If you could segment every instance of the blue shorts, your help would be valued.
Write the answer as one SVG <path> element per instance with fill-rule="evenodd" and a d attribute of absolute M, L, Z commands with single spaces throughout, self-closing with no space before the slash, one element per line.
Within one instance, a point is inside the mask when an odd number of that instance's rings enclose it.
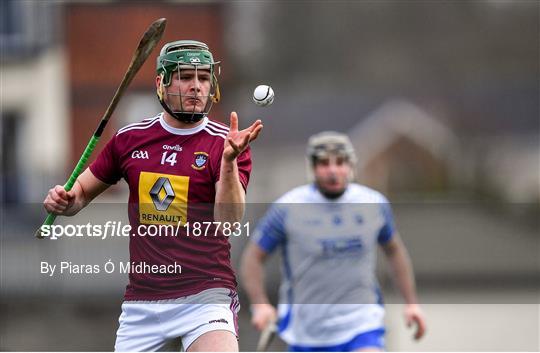
<path fill-rule="evenodd" d="M 385 329 L 379 329 L 362 333 L 356 336 L 351 340 L 342 344 L 331 346 L 322 346 L 314 347 L 289 345 L 289 351 L 294 352 L 322 352 L 326 351 L 331 352 L 344 352 L 357 350 L 363 348 L 378 348 L 384 351 L 384 339 Z"/>

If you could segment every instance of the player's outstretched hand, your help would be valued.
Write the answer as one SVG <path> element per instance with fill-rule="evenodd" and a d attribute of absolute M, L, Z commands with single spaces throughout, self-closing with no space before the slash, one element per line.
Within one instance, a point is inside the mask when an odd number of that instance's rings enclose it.
<path fill-rule="evenodd" d="M 411 327 L 414 323 L 416 326 L 416 331 L 414 337 L 415 340 L 418 340 L 423 337 L 426 331 L 426 322 L 424 314 L 419 305 L 415 304 L 410 304 L 406 306 L 404 315 L 406 321 L 407 327 Z"/>
<path fill-rule="evenodd" d="M 232 112 L 230 116 L 230 126 L 226 141 L 225 142 L 223 155 L 226 160 L 231 161 L 237 158 L 239 154 L 245 150 L 251 141 L 255 140 L 258 136 L 263 127 L 261 120 L 255 121 L 252 125 L 245 129 L 240 131 L 238 129 L 238 117 L 236 112 Z"/>
<path fill-rule="evenodd" d="M 254 327 L 259 331 L 261 331 L 266 328 L 267 325 L 276 321 L 277 317 L 277 313 L 275 308 L 270 304 L 254 304 L 251 306 L 252 310 L 252 317 L 251 322 Z"/>
<path fill-rule="evenodd" d="M 61 215 L 70 215 L 69 212 L 72 207 L 75 200 L 75 195 L 73 191 L 66 191 L 62 185 L 57 185 L 50 189 L 44 201 L 44 208 L 50 213 Z"/>

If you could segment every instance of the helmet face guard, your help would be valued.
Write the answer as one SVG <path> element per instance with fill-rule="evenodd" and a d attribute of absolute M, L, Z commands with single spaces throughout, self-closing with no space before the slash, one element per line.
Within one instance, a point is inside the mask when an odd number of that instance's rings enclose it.
<path fill-rule="evenodd" d="M 157 73 L 161 77 L 160 84 L 157 90 L 158 99 L 165 111 L 173 117 L 185 123 L 194 123 L 199 121 L 205 117 L 209 112 L 213 104 L 219 102 L 220 98 L 220 92 L 217 77 L 220 73 L 219 62 L 214 62 L 213 57 L 209 50 L 207 45 L 201 42 L 189 40 L 182 40 L 166 44 L 161 50 L 160 54 L 157 59 L 157 65 L 156 69 Z M 165 88 L 171 85 L 173 75 L 176 71 L 180 79 L 182 76 L 182 70 L 195 70 L 195 79 L 198 83 L 199 70 L 210 71 L 210 89 L 206 100 L 206 104 L 202 112 L 197 112 L 195 104 L 192 110 L 186 110 L 183 106 L 183 98 L 187 98 L 180 91 L 176 92 L 166 92 Z M 173 99 L 178 99 L 177 108 L 172 107 L 166 102 L 166 98 Z M 192 98 L 201 99 L 201 96 L 190 97 Z"/>

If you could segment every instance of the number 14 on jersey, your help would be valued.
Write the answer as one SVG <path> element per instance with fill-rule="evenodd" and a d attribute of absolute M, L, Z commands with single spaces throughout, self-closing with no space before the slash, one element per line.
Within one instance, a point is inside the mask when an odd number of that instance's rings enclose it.
<path fill-rule="evenodd" d="M 161 164 L 163 165 L 167 163 L 168 163 L 172 166 L 174 166 L 177 162 L 177 158 L 176 160 L 177 154 L 177 152 L 171 152 L 168 156 L 169 151 L 166 151 L 162 153 Z"/>

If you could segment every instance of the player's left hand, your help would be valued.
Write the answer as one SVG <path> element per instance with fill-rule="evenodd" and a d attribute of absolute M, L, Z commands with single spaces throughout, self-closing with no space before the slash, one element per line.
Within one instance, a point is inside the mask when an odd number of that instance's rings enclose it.
<path fill-rule="evenodd" d="M 230 127 L 225 142 L 223 156 L 226 160 L 231 161 L 235 159 L 246 149 L 250 142 L 256 139 L 263 127 L 261 120 L 257 120 L 250 126 L 244 130 L 238 131 L 238 117 L 236 112 L 232 112 L 230 116 Z"/>
<path fill-rule="evenodd" d="M 407 327 L 411 327 L 414 323 L 416 326 L 416 331 L 414 337 L 415 340 L 418 340 L 424 336 L 426 329 L 426 322 L 425 317 L 423 312 L 418 304 L 408 304 L 405 309 L 405 319 Z"/>

